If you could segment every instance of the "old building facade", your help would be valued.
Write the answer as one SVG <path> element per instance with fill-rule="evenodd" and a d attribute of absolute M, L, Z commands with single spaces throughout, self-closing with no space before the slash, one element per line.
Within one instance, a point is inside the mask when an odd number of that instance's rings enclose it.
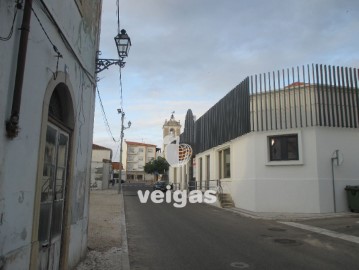
<path fill-rule="evenodd" d="M 92 148 L 91 171 L 91 188 L 96 189 L 108 189 L 111 184 L 110 181 L 113 177 L 112 156 L 112 149 L 107 148 L 93 143 Z"/>
<path fill-rule="evenodd" d="M 0 2 L 0 89 L 0 265 L 0 269 L 72 269 L 85 256 L 87 249 L 88 205 L 96 79 L 95 74 L 95 57 L 99 46 L 100 18 L 102 1 L 86 1 L 73 0 L 55 1 L 51 0 L 31 1 L 19 1 L 5 0 Z"/>

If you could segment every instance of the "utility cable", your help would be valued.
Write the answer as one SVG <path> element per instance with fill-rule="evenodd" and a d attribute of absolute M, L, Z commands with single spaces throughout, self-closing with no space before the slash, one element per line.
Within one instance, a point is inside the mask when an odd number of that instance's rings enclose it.
<path fill-rule="evenodd" d="M 121 139 L 116 140 L 114 137 L 112 132 L 108 121 L 107 118 L 102 101 L 98 87 L 96 87 L 97 92 L 99 99 L 101 109 L 103 118 L 106 128 L 107 131 L 114 142 L 119 142 L 120 140 Z"/>
<path fill-rule="evenodd" d="M 59 51 L 56 46 L 51 40 L 40 20 L 33 8 L 32 7 L 32 12 L 33 12 L 43 31 L 48 40 L 51 44 L 54 50 L 57 54 L 57 56 L 62 58 L 62 54 Z"/>
<path fill-rule="evenodd" d="M 96 86 L 96 81 L 93 76 L 91 72 L 88 71 L 77 54 L 64 34 L 62 30 L 56 21 L 47 7 L 43 0 L 39 0 L 42 6 L 41 8 L 44 13 L 52 23 L 53 23 L 57 30 L 66 47 L 71 53 L 75 58 L 83 71 L 86 75 L 90 81 L 92 85 Z"/>
<path fill-rule="evenodd" d="M 7 41 L 11 39 L 13 32 L 15 21 L 15 20 L 17 16 L 17 10 L 22 8 L 22 3 L 18 2 L 17 3 L 15 6 L 14 17 L 13 15 L 12 25 L 10 29 L 9 34 L 5 37 L 0 36 L 0 41 Z"/>

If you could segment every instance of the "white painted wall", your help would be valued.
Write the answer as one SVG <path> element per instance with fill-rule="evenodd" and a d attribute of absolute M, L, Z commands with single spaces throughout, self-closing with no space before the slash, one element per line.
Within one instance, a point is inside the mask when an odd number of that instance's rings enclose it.
<path fill-rule="evenodd" d="M 344 156 L 343 165 L 334 167 L 336 190 L 337 212 L 348 211 L 346 197 L 344 189 L 346 185 L 359 185 L 359 164 L 358 157 L 359 149 L 358 138 L 359 134 L 357 129 L 311 127 L 307 128 L 267 132 L 255 132 L 247 134 L 228 143 L 196 155 L 197 164 L 201 156 L 204 161 L 206 155 L 210 155 L 211 167 L 210 173 L 212 179 L 218 178 L 218 151 L 230 145 L 231 151 L 231 178 L 222 180 L 224 191 L 230 191 L 236 207 L 258 212 L 322 213 L 334 212 L 333 201 L 331 163 L 332 152 L 337 149 L 341 150 Z M 267 146 L 267 136 L 286 134 L 299 133 L 300 162 L 269 162 Z M 206 166 L 203 162 L 203 173 L 205 176 Z M 195 177 L 199 180 L 199 168 Z"/>
<path fill-rule="evenodd" d="M 343 163 L 339 166 L 334 165 L 334 173 L 336 193 L 336 207 L 338 212 L 348 211 L 346 198 L 347 199 L 344 189 L 346 185 L 359 185 L 359 129 L 349 129 L 326 128 L 322 127 L 316 129 L 316 136 L 318 157 L 317 157 L 319 181 L 319 185 L 321 209 L 327 211 L 333 209 L 332 190 L 332 177 L 331 158 L 334 151 L 338 149 L 343 155 Z"/>
<path fill-rule="evenodd" d="M 103 150 L 93 149 L 92 152 L 92 161 L 95 162 L 101 162 L 104 160 L 102 159 L 111 160 L 111 150 Z"/>
<path fill-rule="evenodd" d="M 104 158 L 106 160 L 111 160 L 111 150 L 97 149 L 92 149 L 91 173 L 91 186 L 93 187 L 96 182 L 96 186 L 95 189 L 107 189 L 108 187 L 109 180 L 110 176 L 109 174 L 111 170 L 111 166 L 108 164 L 103 162 Z M 101 174 L 97 173 L 99 169 L 103 171 L 102 172 Z"/>

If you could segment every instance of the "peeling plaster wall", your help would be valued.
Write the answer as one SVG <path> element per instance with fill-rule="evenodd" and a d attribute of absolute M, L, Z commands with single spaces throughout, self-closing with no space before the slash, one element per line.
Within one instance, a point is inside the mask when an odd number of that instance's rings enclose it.
<path fill-rule="evenodd" d="M 31 242 L 34 207 L 36 187 L 42 116 L 45 91 L 54 74 L 57 59 L 51 45 L 32 12 L 23 87 L 20 117 L 20 131 L 19 136 L 12 140 L 6 139 L 4 122 L 8 119 L 11 108 L 20 31 L 16 30 L 21 26 L 23 11 L 19 9 L 15 23 L 13 35 L 9 41 L 0 41 L 0 187 L 0 261 L 4 261 L 5 269 L 28 269 L 30 262 Z M 63 56 L 59 59 L 58 70 L 67 74 L 65 82 L 72 86 L 75 110 L 75 128 L 73 132 L 71 165 L 72 169 L 70 177 L 72 184 L 69 199 L 71 203 L 70 208 L 71 213 L 68 262 L 70 270 L 86 254 L 87 238 L 90 169 L 95 98 L 94 78 L 90 79 L 83 71 L 83 67 L 94 76 L 96 51 L 98 47 L 100 14 L 103 1 L 87 1 L 80 12 L 74 0 L 44 0 L 43 2 L 54 18 L 55 24 L 48 18 L 41 8 L 41 1 L 33 1 L 33 8 L 37 14 L 46 32 Z M 14 0 L 1 0 L 0 5 L 0 36 L 5 37 L 11 28 L 14 12 Z M 58 32 L 63 32 L 62 38 Z"/>

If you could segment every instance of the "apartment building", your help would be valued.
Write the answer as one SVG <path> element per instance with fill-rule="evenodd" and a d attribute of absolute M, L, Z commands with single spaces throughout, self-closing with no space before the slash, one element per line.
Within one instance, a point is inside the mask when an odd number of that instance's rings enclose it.
<path fill-rule="evenodd" d="M 146 163 L 156 158 L 156 145 L 149 144 L 129 141 L 125 141 L 127 146 L 126 157 L 126 178 L 127 182 L 131 182 L 136 181 L 134 182 L 154 181 L 154 175 L 146 174 L 144 170 L 144 167 Z"/>

